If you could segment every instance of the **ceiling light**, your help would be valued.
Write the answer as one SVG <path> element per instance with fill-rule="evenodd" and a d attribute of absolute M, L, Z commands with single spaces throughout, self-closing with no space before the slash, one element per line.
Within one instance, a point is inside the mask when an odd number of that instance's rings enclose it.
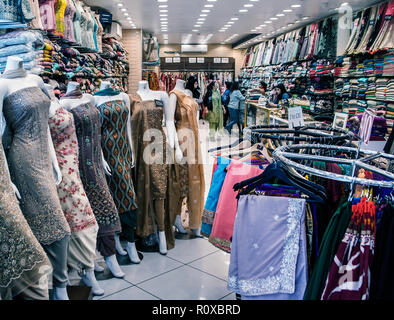
<path fill-rule="evenodd" d="M 204 6 L 204 7 L 209 8 L 211 8 L 215 6 L 211 4 L 207 4 L 205 5 Z"/>
<path fill-rule="evenodd" d="M 124 15 L 127 16 L 130 14 L 126 12 L 125 11 Z"/>
<path fill-rule="evenodd" d="M 275 15 L 278 17 L 282 17 L 286 15 L 280 13 L 280 14 Z"/>
<path fill-rule="evenodd" d="M 305 20 L 309 19 L 309 17 L 304 17 L 301 19 Z"/>
<path fill-rule="evenodd" d="M 257 30 L 253 29 L 251 29 L 251 32 L 257 32 Z"/>
<path fill-rule="evenodd" d="M 269 24 L 273 22 L 268 20 L 263 23 L 265 23 Z"/>
<path fill-rule="evenodd" d="M 259 30 L 263 28 L 259 26 L 254 29 Z"/>
<path fill-rule="evenodd" d="M 122 9 L 120 10 L 124 12 L 128 10 L 126 8 L 122 8 Z"/>
<path fill-rule="evenodd" d="M 128 17 L 127 20 L 132 20 L 132 18 L 130 17 Z"/>
<path fill-rule="evenodd" d="M 202 26 L 200 25 L 194 25 L 194 27 L 198 28 Z"/>
<path fill-rule="evenodd" d="M 218 0 L 206 0 L 209 2 L 216 2 Z"/>
<path fill-rule="evenodd" d="M 167 2 L 169 0 L 156 0 L 159 2 Z"/>
<path fill-rule="evenodd" d="M 270 18 L 270 20 L 277 20 L 279 19 L 275 17 L 271 17 L 273 18 Z"/>
<path fill-rule="evenodd" d="M 227 30 L 219 30 L 219 32 L 225 32 Z"/>
<path fill-rule="evenodd" d="M 160 18 L 161 21 L 165 21 L 169 19 L 167 18 Z"/>
<path fill-rule="evenodd" d="M 293 23 L 299 23 L 301 21 L 298 20 Z"/>
<path fill-rule="evenodd" d="M 200 17 L 207 17 L 209 15 L 205 14 L 200 14 Z"/>
<path fill-rule="evenodd" d="M 293 8 L 298 8 L 302 6 L 299 4 L 295 4 L 290 6 Z"/>
<path fill-rule="evenodd" d="M 243 6 L 249 8 L 247 7 L 252 7 L 255 5 L 251 4 L 246 4 Z"/>
<path fill-rule="evenodd" d="M 229 28 L 230 27 L 232 26 L 230 25 L 225 25 L 225 27 Z"/>
<path fill-rule="evenodd" d="M 267 27 L 265 26 L 267 25 L 264 24 L 260 25 L 260 27 Z"/>
<path fill-rule="evenodd" d="M 205 21 L 207 19 L 203 18 L 199 18 L 196 20 L 201 21 Z"/>
<path fill-rule="evenodd" d="M 162 8 L 166 8 L 169 6 L 167 5 L 160 5 L 157 7 Z"/>
<path fill-rule="evenodd" d="M 233 21 L 239 20 L 239 18 L 231 18 L 232 22 Z"/>
<path fill-rule="evenodd" d="M 161 17 L 167 17 L 169 15 L 165 14 L 160 14 Z"/>
<path fill-rule="evenodd" d="M 169 11 L 166 9 L 164 9 L 159 11 L 162 13 L 167 13 Z"/>
<path fill-rule="evenodd" d="M 249 11 L 246 9 L 240 9 L 239 12 L 244 13 Z"/>
<path fill-rule="evenodd" d="M 193 29 L 192 32 L 198 32 L 200 30 Z"/>
<path fill-rule="evenodd" d="M 347 6 L 348 4 L 348 2 L 345 2 L 340 5 L 341 6 Z"/>
<path fill-rule="evenodd" d="M 118 6 L 121 7 L 124 5 L 122 3 L 118 3 Z"/>
<path fill-rule="evenodd" d="M 283 12 L 292 12 L 294 10 L 290 9 L 287 9 L 283 10 Z"/>
<path fill-rule="evenodd" d="M 205 23 L 201 21 L 197 21 L 196 24 L 203 24 Z"/>
<path fill-rule="evenodd" d="M 203 9 L 205 10 L 201 10 L 201 12 L 206 12 L 207 13 L 211 11 L 207 9 Z"/>

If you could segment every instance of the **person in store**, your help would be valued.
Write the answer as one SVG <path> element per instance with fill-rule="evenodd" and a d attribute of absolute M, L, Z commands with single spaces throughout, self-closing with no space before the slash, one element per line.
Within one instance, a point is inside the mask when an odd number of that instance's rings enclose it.
<path fill-rule="evenodd" d="M 186 84 L 185 89 L 190 91 L 193 97 L 196 101 L 198 104 L 200 108 L 200 113 L 201 111 L 201 104 L 203 101 L 197 79 L 194 76 L 190 76 Z"/>
<path fill-rule="evenodd" d="M 225 128 L 231 135 L 232 127 L 236 124 L 237 124 L 239 129 L 239 133 L 241 134 L 241 123 L 240 121 L 241 107 L 242 109 L 246 99 L 244 95 L 241 94 L 239 83 L 240 82 L 236 81 L 232 84 L 230 91 L 230 101 L 228 107 L 230 118 L 229 122 L 226 126 Z"/>
<path fill-rule="evenodd" d="M 250 93 L 258 93 L 262 95 L 262 96 L 266 96 L 267 86 L 267 85 L 264 81 L 260 81 L 259 88 L 255 88 L 250 90 Z"/>
<path fill-rule="evenodd" d="M 291 96 L 287 91 L 284 85 L 281 83 L 276 86 L 275 85 L 273 99 L 267 104 L 271 107 L 280 107 L 280 105 L 281 101 L 286 100 L 291 98 Z"/>
<path fill-rule="evenodd" d="M 229 116 L 228 105 L 230 101 L 230 93 L 231 93 L 230 89 L 232 85 L 232 82 L 227 82 L 225 83 L 226 89 L 222 96 L 222 103 L 224 110 L 223 119 L 224 117 L 224 125 L 226 125 L 229 120 Z"/>
<path fill-rule="evenodd" d="M 221 98 L 219 82 L 217 81 L 212 81 L 209 85 L 207 94 L 209 93 L 210 97 L 207 99 L 209 99 L 207 107 L 208 107 L 207 121 L 209 122 L 210 134 L 210 139 L 213 141 L 217 132 L 223 130 L 223 115 L 224 109 L 222 106 L 222 102 Z"/>

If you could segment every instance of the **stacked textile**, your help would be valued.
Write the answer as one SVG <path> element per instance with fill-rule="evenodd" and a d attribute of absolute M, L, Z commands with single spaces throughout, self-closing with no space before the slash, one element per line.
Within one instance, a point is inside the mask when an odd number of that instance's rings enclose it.
<path fill-rule="evenodd" d="M 366 78 L 359 78 L 358 81 L 358 89 L 356 97 L 358 99 L 365 99 L 366 97 L 366 92 L 368 88 L 368 79 Z"/>
<path fill-rule="evenodd" d="M 387 133 L 387 122 L 385 118 L 379 117 L 375 117 L 374 120 L 372 127 L 370 141 L 385 141 L 385 136 Z M 349 130 L 350 130 L 356 134 L 358 134 L 362 117 L 363 117 L 363 114 L 359 114 L 354 117 L 350 118 L 349 125 Z"/>
<path fill-rule="evenodd" d="M 384 56 L 383 69 L 383 75 L 386 76 L 394 76 L 394 53 L 389 53 Z"/>
<path fill-rule="evenodd" d="M 365 70 L 365 74 L 366 76 L 370 76 L 374 75 L 375 69 L 374 64 L 374 60 L 372 59 L 366 59 L 364 62 Z"/>
<path fill-rule="evenodd" d="M 374 66 L 375 70 L 375 74 L 376 76 L 380 76 L 383 75 L 384 62 L 384 58 L 382 57 L 376 57 L 375 60 Z"/>
<path fill-rule="evenodd" d="M 5 1 L 0 1 L 0 29 L 14 28 L 18 28 L 27 27 L 27 24 L 35 18 L 32 8 L 29 1 L 25 0 L 9 0 Z"/>
<path fill-rule="evenodd" d="M 376 99 L 376 78 L 374 77 L 370 77 L 369 76 L 368 81 L 367 89 L 365 97 L 367 99 Z"/>
<path fill-rule="evenodd" d="M 21 30 L 17 30 L 6 34 L 0 35 L 0 73 L 4 72 L 6 65 L 8 57 L 12 56 L 17 57 L 22 59 L 24 64 L 24 68 L 32 73 L 38 74 L 41 70 L 38 66 L 38 62 L 37 58 L 42 54 L 41 50 L 43 46 L 44 42 L 43 38 L 40 33 L 35 31 Z"/>
<path fill-rule="evenodd" d="M 385 101 L 386 96 L 387 86 L 389 82 L 389 79 L 385 78 L 380 78 L 376 80 L 376 97 L 377 99 Z"/>

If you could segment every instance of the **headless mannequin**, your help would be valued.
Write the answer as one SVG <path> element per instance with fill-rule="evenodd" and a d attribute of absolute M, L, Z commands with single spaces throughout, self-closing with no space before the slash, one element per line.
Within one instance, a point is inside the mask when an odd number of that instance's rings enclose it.
<path fill-rule="evenodd" d="M 93 294 L 98 295 L 103 295 L 104 291 L 100 286 L 97 281 L 94 272 L 94 270 L 85 270 L 85 272 L 83 276 L 82 275 L 82 280 L 87 286 L 92 287 Z M 45 85 L 51 98 L 51 104 L 49 114 L 51 118 L 61 106 L 60 102 L 58 100 L 55 96 L 52 85 L 47 84 Z"/>
<path fill-rule="evenodd" d="M 25 78 L 4 79 L 0 79 L 0 123 L 1 121 L 0 129 L 4 129 L 6 124 L 3 113 L 3 102 L 6 97 L 14 92 L 25 88 L 34 87 L 38 87 L 49 96 L 48 92 L 43 81 L 39 76 L 31 74 L 26 74 Z M 62 179 L 61 172 L 57 160 L 55 151 L 48 126 L 48 138 L 49 150 L 53 168 L 56 185 L 59 185 Z M 23 69 L 23 59 L 11 56 L 7 60 L 5 72 L 11 72 L 16 71 L 19 69 Z M 66 287 L 62 288 L 56 286 L 54 289 L 54 300 L 69 300 Z M 20 195 L 15 186 L 14 189 L 20 199 Z"/>
<path fill-rule="evenodd" d="M 170 140 L 170 145 L 173 148 L 174 145 L 171 144 L 174 140 L 176 146 L 182 154 L 181 160 L 179 160 L 177 155 L 177 161 L 179 162 L 183 159 L 183 154 L 180 148 L 174 121 L 175 113 L 178 100 L 177 96 L 173 93 L 169 96 L 169 100 L 170 98 L 168 111 L 166 114 L 166 124 L 169 135 L 171 136 L 173 140 Z M 174 90 L 177 90 L 191 97 L 191 91 L 185 89 L 185 84 L 186 84 L 184 80 L 178 79 L 175 86 Z M 177 215 L 176 220 L 174 225 L 178 229 L 180 233 L 186 234 L 188 232 L 182 227 L 181 219 L 180 215 Z M 202 237 L 201 235 L 200 228 L 198 229 L 192 229 L 193 233 L 198 237 Z M 197 123 L 199 120 L 199 111 L 196 115 L 197 119 Z"/>
<path fill-rule="evenodd" d="M 136 247 L 135 242 L 126 242 L 126 252 L 123 248 L 118 234 L 115 234 L 116 248 L 120 255 L 129 255 L 129 257 L 132 262 L 137 264 L 141 262 Z M 126 93 L 122 92 L 118 95 L 114 96 L 98 96 L 92 97 L 94 102 L 93 104 L 96 106 L 99 106 L 109 101 L 119 100 L 123 101 L 130 111 L 130 101 L 129 97 Z M 132 147 L 131 126 L 131 118 L 129 113 L 127 129 L 127 133 L 130 145 Z M 104 80 L 101 84 L 100 90 L 107 89 L 112 87 L 111 83 Z M 132 158 L 132 166 L 134 166 L 134 158 Z"/>
<path fill-rule="evenodd" d="M 168 93 L 161 91 L 153 91 L 149 89 L 148 81 L 139 81 L 139 87 L 137 93 L 143 101 L 150 101 L 159 100 L 163 102 L 164 106 L 164 114 L 166 118 L 168 112 L 169 100 Z M 153 202 L 156 220 L 162 219 L 161 225 L 164 225 L 165 207 L 164 200 L 155 200 Z M 167 254 L 167 246 L 165 232 L 164 230 L 159 230 L 158 234 L 159 236 L 159 247 L 160 253 L 164 255 Z M 182 155 L 181 151 L 178 144 L 177 152 L 179 152 L 178 156 L 182 159 L 181 155 Z M 177 143 L 177 137 L 175 134 L 175 138 Z"/>
<path fill-rule="evenodd" d="M 60 103 L 66 110 L 71 111 L 72 109 L 84 104 L 90 103 L 90 104 L 94 105 L 94 96 L 87 94 L 83 94 L 82 99 L 68 99 L 66 98 L 61 100 Z M 120 278 L 124 277 L 124 273 L 121 269 L 116 258 L 115 254 L 105 258 L 106 264 L 112 273 L 115 277 Z M 79 88 L 79 84 L 76 82 L 68 82 L 67 93 L 69 93 Z M 101 150 L 102 159 L 102 163 L 106 174 L 111 175 L 110 168 L 104 157 L 103 153 Z M 97 267 L 96 271 L 99 271 Z"/>

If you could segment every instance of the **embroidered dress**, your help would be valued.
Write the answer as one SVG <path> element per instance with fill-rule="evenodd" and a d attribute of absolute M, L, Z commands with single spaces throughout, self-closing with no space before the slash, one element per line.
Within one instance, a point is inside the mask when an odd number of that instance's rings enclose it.
<path fill-rule="evenodd" d="M 55 4 L 55 0 L 39 0 L 41 20 L 43 25 L 43 28 L 48 31 L 53 32 L 56 30 L 56 23 Z"/>
<path fill-rule="evenodd" d="M 72 42 L 76 42 L 74 30 L 74 26 L 73 22 L 76 14 L 76 9 L 74 4 L 72 0 L 67 0 L 67 6 L 65 11 L 65 15 L 64 20 L 65 18 L 65 23 L 64 38 Z"/>
<path fill-rule="evenodd" d="M 241 195 L 238 204 L 238 210 L 234 227 L 228 281 L 228 289 L 242 295 L 242 299 L 287 300 L 302 300 L 307 281 L 307 260 L 305 222 L 305 199 L 265 196 Z"/>
<path fill-rule="evenodd" d="M 50 104 L 50 100 L 39 87 L 29 87 L 11 93 L 4 100 L 4 115 L 7 125 L 12 133 L 10 144 L 6 146 L 7 160 L 9 165 L 11 176 L 21 195 L 20 207 L 34 234 L 41 244 L 49 245 L 64 238 L 70 234 L 70 228 L 64 216 L 57 193 L 52 164 L 50 157 L 48 139 L 48 116 Z"/>
<path fill-rule="evenodd" d="M 0 288 L 9 286 L 13 280 L 20 278 L 26 271 L 37 269 L 41 263 L 49 265 L 49 262 L 43 249 L 32 232 L 26 220 L 21 211 L 15 194 L 11 186 L 10 179 L 3 152 L 3 147 L 0 136 Z"/>
<path fill-rule="evenodd" d="M 106 181 L 105 174 L 101 159 L 101 120 L 99 111 L 92 104 L 83 104 L 70 110 L 73 115 L 78 139 L 79 153 L 79 166 L 82 182 L 97 222 L 99 226 L 98 239 L 97 244 L 100 249 L 100 238 L 107 236 L 112 236 L 117 232 L 121 231 L 119 216 L 117 211 Z"/>
<path fill-rule="evenodd" d="M 59 36 L 64 37 L 65 29 L 65 13 L 67 5 L 67 0 L 56 0 L 55 6 L 56 22 L 56 30 L 54 34 Z"/>
<path fill-rule="evenodd" d="M 129 112 L 128 107 L 120 100 L 113 100 L 96 107 L 100 113 L 102 122 L 101 129 L 101 144 L 104 156 L 111 169 L 111 176 L 107 176 L 107 182 L 113 199 L 117 208 L 122 225 L 123 232 L 127 238 L 129 242 L 134 242 L 134 234 L 136 225 L 137 207 L 135 200 L 135 193 L 131 174 L 132 160 L 132 155 L 131 146 L 128 138 L 127 131 Z M 128 219 L 125 224 L 124 219 Z"/>
<path fill-rule="evenodd" d="M 0 21 L 3 20 L 13 22 L 21 22 L 23 23 L 30 20 L 34 19 L 34 15 L 30 4 L 28 0 L 4 0 L 0 2 Z"/>
<path fill-rule="evenodd" d="M 39 4 L 38 0 L 29 0 L 29 3 L 32 10 L 33 16 L 34 14 L 34 19 L 30 22 L 30 26 L 36 29 L 43 29 L 43 25 L 42 25 L 40 13 Z"/>
<path fill-rule="evenodd" d="M 81 8 L 73 1 L 75 0 L 70 0 L 70 2 L 72 2 L 75 7 L 75 16 L 73 22 L 73 28 L 74 32 L 75 40 L 78 45 L 82 45 L 82 39 L 81 32 L 82 34 L 81 26 L 82 22 L 81 21 Z"/>
<path fill-rule="evenodd" d="M 74 120 L 72 114 L 60 106 L 55 112 L 53 116 L 49 118 L 49 124 L 54 145 L 59 165 L 62 175 L 62 181 L 57 187 L 58 193 L 64 214 L 71 229 L 72 234 L 84 230 L 92 226 L 98 225 L 85 192 L 80 176 L 78 159 L 79 155 L 77 138 L 75 130 Z"/>

